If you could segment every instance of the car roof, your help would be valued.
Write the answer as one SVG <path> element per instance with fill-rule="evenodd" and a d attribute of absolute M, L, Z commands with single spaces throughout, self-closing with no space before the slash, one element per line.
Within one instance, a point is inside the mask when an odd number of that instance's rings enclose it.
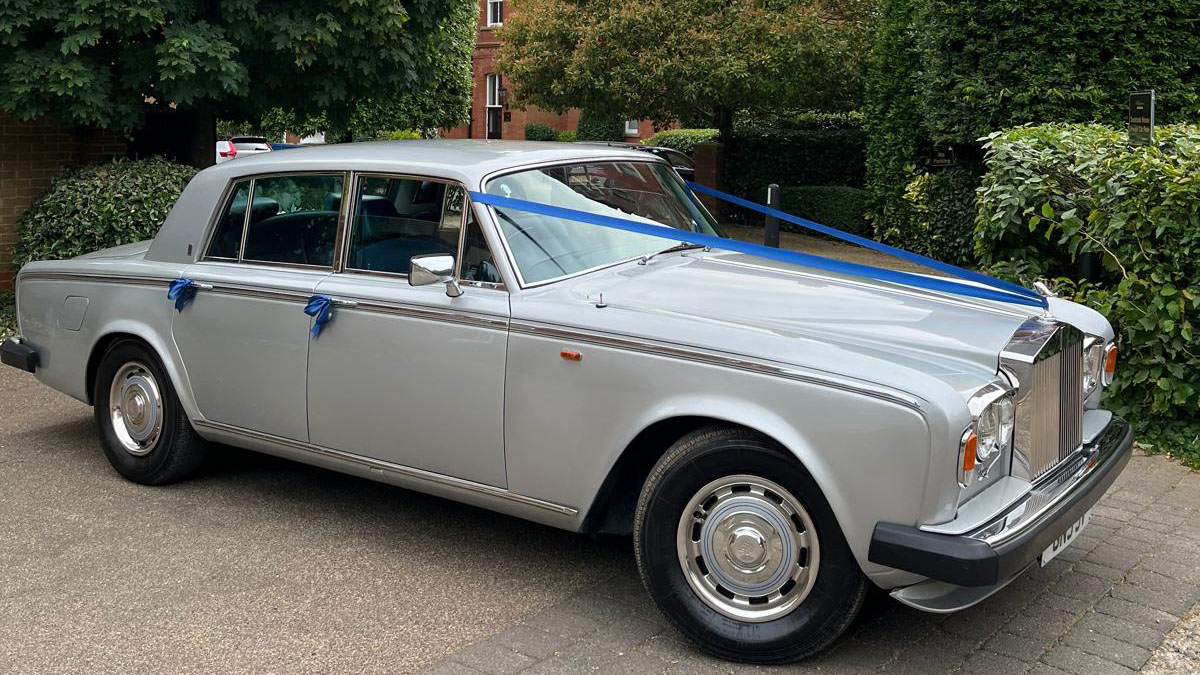
<path fill-rule="evenodd" d="M 599 145 L 537 141 L 446 139 L 415 140 L 406 140 L 305 146 L 286 153 L 262 153 L 211 167 L 202 173 L 224 174 L 225 179 L 255 174 L 292 171 L 341 170 L 408 172 L 460 181 L 475 190 L 485 176 L 499 171 L 533 165 L 575 161 L 632 159 L 643 161 L 649 159 L 643 151 Z"/>

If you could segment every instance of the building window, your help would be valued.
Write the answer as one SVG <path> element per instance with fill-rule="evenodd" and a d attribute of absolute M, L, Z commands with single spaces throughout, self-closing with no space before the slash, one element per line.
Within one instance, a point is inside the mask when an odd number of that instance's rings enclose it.
<path fill-rule="evenodd" d="M 624 135 L 628 137 L 634 137 L 639 136 L 639 120 L 635 119 L 625 120 Z"/>
<path fill-rule="evenodd" d="M 500 26 L 503 22 L 503 8 L 504 0 L 487 0 L 487 26 Z"/>
<path fill-rule="evenodd" d="M 501 127 L 502 109 L 500 91 L 500 76 L 496 74 L 489 74 L 485 76 L 486 116 L 486 132 L 485 137 L 491 139 L 501 138 Z"/>

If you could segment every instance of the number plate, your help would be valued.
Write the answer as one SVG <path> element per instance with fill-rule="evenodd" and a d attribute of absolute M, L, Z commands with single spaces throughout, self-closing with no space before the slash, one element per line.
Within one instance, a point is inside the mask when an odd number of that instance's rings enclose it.
<path fill-rule="evenodd" d="M 1041 567 L 1047 564 L 1073 542 L 1079 535 L 1090 521 L 1091 515 L 1090 509 L 1080 519 L 1076 521 L 1048 547 L 1043 551 L 1039 558 Z"/>

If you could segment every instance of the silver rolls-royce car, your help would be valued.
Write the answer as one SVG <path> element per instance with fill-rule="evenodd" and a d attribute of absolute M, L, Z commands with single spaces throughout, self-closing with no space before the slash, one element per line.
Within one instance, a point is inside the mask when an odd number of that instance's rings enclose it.
<path fill-rule="evenodd" d="M 1098 404 L 1116 366 L 1110 323 L 1090 309 L 1050 295 L 1045 309 L 970 297 L 689 245 L 689 235 L 719 235 L 718 225 L 664 160 L 645 153 L 603 146 L 479 141 L 404 141 L 330 146 L 254 156 L 203 170 L 189 183 L 154 239 L 65 260 L 29 263 L 16 278 L 20 335 L 2 345 L 3 361 L 94 407 L 100 443 L 115 470 L 132 481 L 156 485 L 181 480 L 199 468 L 211 441 L 268 453 L 454 499 L 572 531 L 631 533 L 640 574 L 652 599 L 681 631 L 718 656 L 754 662 L 787 662 L 819 652 L 848 627 L 872 583 L 922 611 L 952 612 L 979 602 L 1068 546 L 1131 455 L 1131 428 Z M 473 192 L 675 228 L 679 237 L 650 236 L 533 212 L 483 205 Z"/>

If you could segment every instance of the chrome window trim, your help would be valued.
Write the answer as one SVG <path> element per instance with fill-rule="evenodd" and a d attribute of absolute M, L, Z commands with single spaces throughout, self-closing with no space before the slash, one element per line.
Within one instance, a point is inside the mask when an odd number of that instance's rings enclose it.
<path fill-rule="evenodd" d="M 197 418 L 192 424 L 200 427 L 282 446 L 335 460 L 357 464 L 379 471 L 421 481 L 515 502 L 571 517 L 579 515 L 577 508 L 528 496 L 495 486 L 372 458 L 327 447 L 273 435 L 227 424 Z"/>
<path fill-rule="evenodd" d="M 479 191 L 486 193 L 486 185 L 491 181 L 504 176 L 537 169 L 576 165 L 582 163 L 626 162 L 633 163 L 662 164 L 670 168 L 670 164 L 665 159 L 647 153 L 645 157 L 632 158 L 627 156 L 605 156 L 591 157 L 569 160 L 551 160 L 497 170 L 485 175 L 480 182 Z M 536 288 L 642 259 L 641 255 L 613 262 L 561 276 L 530 283 L 525 280 L 516 262 L 502 229 L 494 207 L 486 206 L 483 211 L 487 213 L 505 254 L 508 264 L 517 282 L 517 288 L 522 290 Z"/>
<path fill-rule="evenodd" d="M 783 365 L 752 357 L 694 347 L 682 344 L 659 342 L 623 335 L 581 330 L 568 326 L 514 319 L 509 326 L 510 332 L 548 338 L 566 339 L 619 349 L 662 356 L 762 374 L 829 387 L 894 403 L 923 414 L 922 400 L 907 394 L 862 381 L 838 377 L 818 371 L 812 371 L 789 365 Z"/>

